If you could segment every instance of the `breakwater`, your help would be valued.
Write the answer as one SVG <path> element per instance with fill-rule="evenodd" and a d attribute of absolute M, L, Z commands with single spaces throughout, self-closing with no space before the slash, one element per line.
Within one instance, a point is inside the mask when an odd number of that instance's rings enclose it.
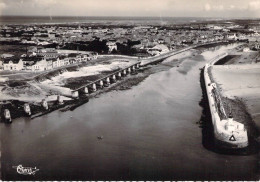
<path fill-rule="evenodd" d="M 228 113 L 223 106 L 223 104 L 221 98 L 220 93 L 216 84 L 216 83 L 212 82 L 210 76 L 210 69 L 212 65 L 213 65 L 219 60 L 227 56 L 227 52 L 214 58 L 210 63 L 205 65 L 204 70 L 204 77 L 206 88 L 211 115 L 213 127 L 214 129 L 214 136 L 218 144 L 219 142 L 223 147 L 234 148 L 243 148 L 248 146 L 248 139 L 247 132 L 243 124 L 233 120 L 232 113 Z"/>

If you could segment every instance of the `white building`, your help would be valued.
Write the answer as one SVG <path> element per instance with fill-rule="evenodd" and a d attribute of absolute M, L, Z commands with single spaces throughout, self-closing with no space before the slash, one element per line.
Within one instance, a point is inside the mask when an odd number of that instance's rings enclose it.
<path fill-rule="evenodd" d="M 228 40 L 237 40 L 237 37 L 235 33 L 233 34 L 228 34 L 227 37 Z"/>
<path fill-rule="evenodd" d="M 14 71 L 18 71 L 23 69 L 23 63 L 22 59 L 14 58 L 10 58 L 12 59 L 8 59 L 4 60 L 3 65 L 4 70 Z"/>
<path fill-rule="evenodd" d="M 48 66 L 47 63 L 46 59 L 42 59 L 41 61 L 34 62 L 36 63 L 31 66 L 32 71 L 43 71 L 47 70 L 48 67 L 46 66 Z"/>
<path fill-rule="evenodd" d="M 112 52 L 113 50 L 117 50 L 117 47 L 116 42 L 110 41 L 105 44 L 108 46 L 109 50 L 109 52 Z"/>
<path fill-rule="evenodd" d="M 152 55 L 157 55 L 161 54 L 166 53 L 170 50 L 169 49 L 166 45 L 160 44 L 157 45 L 147 50 L 148 53 Z"/>

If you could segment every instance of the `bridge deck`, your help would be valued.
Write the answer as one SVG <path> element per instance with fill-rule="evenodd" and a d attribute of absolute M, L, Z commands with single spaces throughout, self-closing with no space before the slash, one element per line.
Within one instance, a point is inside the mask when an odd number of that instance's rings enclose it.
<path fill-rule="evenodd" d="M 122 68 L 119 70 L 105 76 L 89 83 L 74 90 L 72 91 L 77 91 L 84 88 L 96 83 L 102 80 L 106 80 L 105 79 L 114 75 L 127 69 L 132 67 L 133 66 L 137 65 L 139 64 L 140 66 L 141 62 L 136 62 L 138 63 L 135 63 L 131 65 L 124 68 Z"/>

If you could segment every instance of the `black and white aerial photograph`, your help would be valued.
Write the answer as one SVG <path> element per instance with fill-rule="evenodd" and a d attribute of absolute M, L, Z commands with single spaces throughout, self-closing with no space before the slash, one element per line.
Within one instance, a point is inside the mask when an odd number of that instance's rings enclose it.
<path fill-rule="evenodd" d="M 0 0 L 0 181 L 194 181 L 260 181 L 260 0 Z"/>

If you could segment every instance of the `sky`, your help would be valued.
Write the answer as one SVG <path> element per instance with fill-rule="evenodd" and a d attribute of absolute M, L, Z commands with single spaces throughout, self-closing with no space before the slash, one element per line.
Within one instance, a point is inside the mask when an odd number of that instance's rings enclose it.
<path fill-rule="evenodd" d="M 260 18 L 260 0 L 0 0 L 0 16 L 9 15 L 38 16 L 142 16 L 165 17 L 215 17 L 238 18 L 243 17 Z"/>

